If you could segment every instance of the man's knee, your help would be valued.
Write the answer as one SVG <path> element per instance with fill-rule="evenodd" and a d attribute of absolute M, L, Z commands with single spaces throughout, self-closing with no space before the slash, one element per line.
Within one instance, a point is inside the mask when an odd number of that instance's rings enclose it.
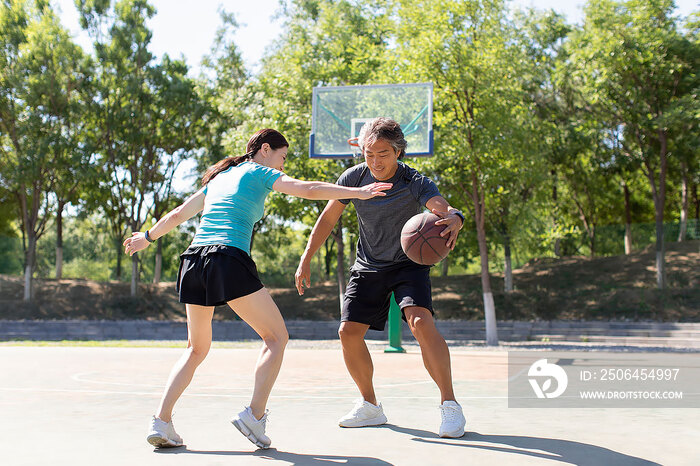
<path fill-rule="evenodd" d="M 341 322 L 338 332 L 339 336 L 341 340 L 347 342 L 364 339 L 368 326 L 354 322 Z"/>
<path fill-rule="evenodd" d="M 416 338 L 419 338 L 428 332 L 432 332 L 435 328 L 434 320 L 431 313 L 428 309 L 419 307 L 404 308 L 404 314 L 410 329 Z"/>

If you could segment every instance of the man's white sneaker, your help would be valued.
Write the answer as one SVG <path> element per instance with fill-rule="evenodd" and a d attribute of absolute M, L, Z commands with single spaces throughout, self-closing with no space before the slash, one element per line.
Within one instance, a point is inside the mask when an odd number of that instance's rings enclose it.
<path fill-rule="evenodd" d="M 175 431 L 172 420 L 167 423 L 154 416 L 153 417 L 150 423 L 147 438 L 148 443 L 158 448 L 178 447 L 183 445 L 182 439 Z"/>
<path fill-rule="evenodd" d="M 440 407 L 442 420 L 439 432 L 439 437 L 456 438 L 462 437 L 465 433 L 466 420 L 461 407 L 456 401 L 445 401 Z"/>
<path fill-rule="evenodd" d="M 249 406 L 247 407 L 236 416 L 231 422 L 240 432 L 254 444 L 260 448 L 265 449 L 269 448 L 271 444 L 271 441 L 269 437 L 265 435 L 265 430 L 268 413 L 267 409 L 260 420 L 257 420 L 252 413 Z"/>
<path fill-rule="evenodd" d="M 358 427 L 375 426 L 383 424 L 387 422 L 387 419 L 383 412 L 382 404 L 374 405 L 362 399 L 358 399 L 353 409 L 346 415 L 339 420 L 339 426 L 344 427 Z"/>

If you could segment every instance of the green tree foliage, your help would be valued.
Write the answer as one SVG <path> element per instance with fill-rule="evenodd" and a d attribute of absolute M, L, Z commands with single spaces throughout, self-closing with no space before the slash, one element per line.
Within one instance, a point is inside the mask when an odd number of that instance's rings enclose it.
<path fill-rule="evenodd" d="M 0 273 L 25 273 L 27 297 L 31 297 L 31 276 L 77 276 L 101 279 L 132 279 L 132 292 L 140 278 L 172 280 L 177 272 L 177 256 L 193 235 L 194 220 L 133 258 L 132 268 L 122 273 L 122 240 L 131 230 L 145 229 L 189 194 L 175 192 L 171 180 L 187 158 L 199 173 L 225 156 L 243 154 L 248 137 L 265 126 L 279 129 L 291 143 L 286 170 L 293 177 L 334 182 L 342 171 L 357 161 L 308 160 L 313 86 L 414 82 L 434 82 L 435 157 L 406 161 L 434 179 L 449 203 L 472 214 L 450 258 L 451 271 L 480 271 L 490 344 L 496 341 L 490 272 L 504 270 L 506 291 L 517 287 L 511 272 L 511 254 L 518 264 L 539 256 L 619 254 L 657 242 L 657 286 L 664 286 L 663 241 L 695 237 L 692 219 L 700 217 L 699 123 L 700 12 L 679 19 L 670 0 L 589 0 L 583 25 L 571 25 L 553 11 L 513 11 L 505 0 L 292 0 L 280 3 L 281 35 L 268 49 L 257 71 L 247 70 L 233 36 L 239 26 L 234 15 L 222 10 L 220 27 L 200 78 L 192 80 L 183 61 L 151 55 L 148 22 L 155 10 L 146 0 L 77 0 L 81 23 L 95 42 L 89 56 L 73 43 L 46 1 L 5 0 L 0 7 Z M 266 281 L 288 286 L 307 235 L 326 203 L 272 194 L 264 218 L 255 228 L 253 254 Z M 349 206 L 314 268 L 314 281 L 335 275 L 341 292 L 356 220 Z"/>
<path fill-rule="evenodd" d="M 394 70 L 403 79 L 433 81 L 438 89 L 435 98 L 436 156 L 432 162 L 436 180 L 453 204 L 468 206 L 473 218 L 479 250 L 488 344 L 498 344 L 489 270 L 489 250 L 486 233 L 489 204 L 493 202 L 492 195 L 523 191 L 507 185 L 503 190 L 502 180 L 510 176 L 516 177 L 518 171 L 529 172 L 536 169 L 533 164 L 537 159 L 529 152 L 528 143 L 531 132 L 529 103 L 526 98 L 522 78 L 528 71 L 527 57 L 517 45 L 514 27 L 507 17 L 504 2 L 496 0 L 465 2 L 446 0 L 419 2 L 398 1 L 396 5 L 397 41 Z"/>
<path fill-rule="evenodd" d="M 673 16 L 673 2 L 669 0 L 630 0 L 623 2 L 608 0 L 590 0 L 586 7 L 586 16 L 582 30 L 574 34 L 570 43 L 572 70 L 586 95 L 591 110 L 610 127 L 623 126 L 624 135 L 621 141 L 626 153 L 638 160 L 650 184 L 655 207 L 657 287 L 665 287 L 663 229 L 668 163 L 672 141 L 683 121 L 697 117 L 687 110 L 693 106 L 690 94 L 697 86 L 697 48 L 679 32 L 678 20 Z"/>
<path fill-rule="evenodd" d="M 261 127 L 268 126 L 276 128 L 286 136 L 290 144 L 289 157 L 285 168 L 289 175 L 298 178 L 334 182 L 343 170 L 355 162 L 349 161 L 308 160 L 308 139 L 311 129 L 311 94 L 314 86 L 363 84 L 384 81 L 384 76 L 379 72 L 384 62 L 384 54 L 388 45 L 388 23 L 382 2 L 364 1 L 359 2 L 322 0 L 302 1 L 295 0 L 284 6 L 280 13 L 284 19 L 282 35 L 269 51 L 263 61 L 260 73 L 250 83 L 246 94 L 250 97 L 248 111 L 235 140 L 238 147 L 243 147 L 245 138 Z M 307 234 L 325 205 L 325 202 L 303 200 L 287 196 L 273 195 L 269 200 L 270 220 L 292 222 L 305 225 Z M 349 208 L 339 222 L 326 249 L 326 264 L 330 264 L 331 254 L 335 248 L 338 283 L 341 290 L 345 287 L 345 249 L 343 235 L 345 229 L 353 230 L 356 221 Z"/>
<path fill-rule="evenodd" d="M 76 145 L 75 132 L 70 128 L 77 112 L 74 98 L 84 79 L 81 73 L 83 58 L 81 49 L 73 43 L 67 30 L 63 28 L 47 2 L 18 1 L 4 2 L 0 9 L 0 64 L 2 68 L 0 88 L 0 129 L 2 133 L 0 168 L 5 189 L 11 193 L 19 206 L 21 228 L 23 233 L 25 280 L 24 300 L 29 301 L 32 296 L 32 279 L 36 262 L 37 241 L 43 235 L 52 210 L 50 194 L 56 190 L 57 183 L 63 181 L 59 175 L 66 162 L 65 157 L 70 148 Z"/>
<path fill-rule="evenodd" d="M 167 55 L 156 65 L 148 48 L 152 34 L 145 23 L 156 11 L 144 0 L 120 0 L 112 6 L 110 2 L 80 2 L 81 22 L 95 41 L 97 60 L 95 75 L 96 98 L 92 110 L 97 163 L 105 170 L 96 197 L 110 221 L 118 257 L 121 253 L 121 243 L 128 230 L 139 231 L 154 213 L 159 216 L 171 206 L 169 200 L 173 175 L 182 158 L 198 147 L 201 130 L 201 116 L 206 108 L 200 103 L 194 82 L 186 77 L 187 67 L 182 61 L 171 60 Z M 132 256 L 131 290 L 132 296 L 136 295 L 139 276 L 139 258 L 136 254 Z"/>

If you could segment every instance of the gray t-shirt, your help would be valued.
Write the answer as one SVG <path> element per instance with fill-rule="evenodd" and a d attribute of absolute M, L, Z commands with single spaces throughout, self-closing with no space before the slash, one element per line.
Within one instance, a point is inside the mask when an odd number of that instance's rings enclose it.
<path fill-rule="evenodd" d="M 406 221 L 421 211 L 429 199 L 441 194 L 433 181 L 399 161 L 395 176 L 385 182 L 393 183 L 392 188 L 386 191 L 386 196 L 378 197 L 367 200 L 352 199 L 357 213 L 359 228 L 359 239 L 357 247 L 357 259 L 351 270 L 358 271 L 374 271 L 391 269 L 410 261 L 403 251 L 400 244 L 401 230 Z M 372 175 L 365 162 L 346 170 L 339 178 L 337 184 L 350 187 L 364 186 L 378 181 Z M 347 205 L 352 200 L 344 199 L 339 201 Z"/>

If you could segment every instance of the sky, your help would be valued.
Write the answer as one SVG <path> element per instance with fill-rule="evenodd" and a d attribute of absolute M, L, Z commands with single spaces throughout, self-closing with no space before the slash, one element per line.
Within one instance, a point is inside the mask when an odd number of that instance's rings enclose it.
<path fill-rule="evenodd" d="M 172 58 L 184 58 L 191 70 L 190 75 L 195 76 L 199 74 L 199 67 L 202 57 L 210 51 L 216 31 L 220 24 L 219 7 L 234 13 L 241 26 L 233 37 L 247 67 L 251 71 L 257 70 L 266 47 L 278 36 L 281 28 L 281 20 L 272 18 L 279 9 L 279 0 L 149 0 L 158 12 L 150 21 L 149 26 L 153 33 L 151 50 L 158 58 L 167 52 Z M 578 0 L 511 0 L 512 5 L 524 7 L 531 6 L 541 9 L 552 9 L 566 16 L 570 22 L 577 23 L 582 19 L 582 6 L 585 2 Z M 73 0 L 52 0 L 52 4 L 59 8 L 62 22 L 73 34 L 77 42 L 85 48 L 90 48 L 90 41 L 80 28 L 78 22 L 78 17 Z M 679 13 L 686 15 L 692 11 L 700 9 L 697 0 L 676 0 Z"/>

